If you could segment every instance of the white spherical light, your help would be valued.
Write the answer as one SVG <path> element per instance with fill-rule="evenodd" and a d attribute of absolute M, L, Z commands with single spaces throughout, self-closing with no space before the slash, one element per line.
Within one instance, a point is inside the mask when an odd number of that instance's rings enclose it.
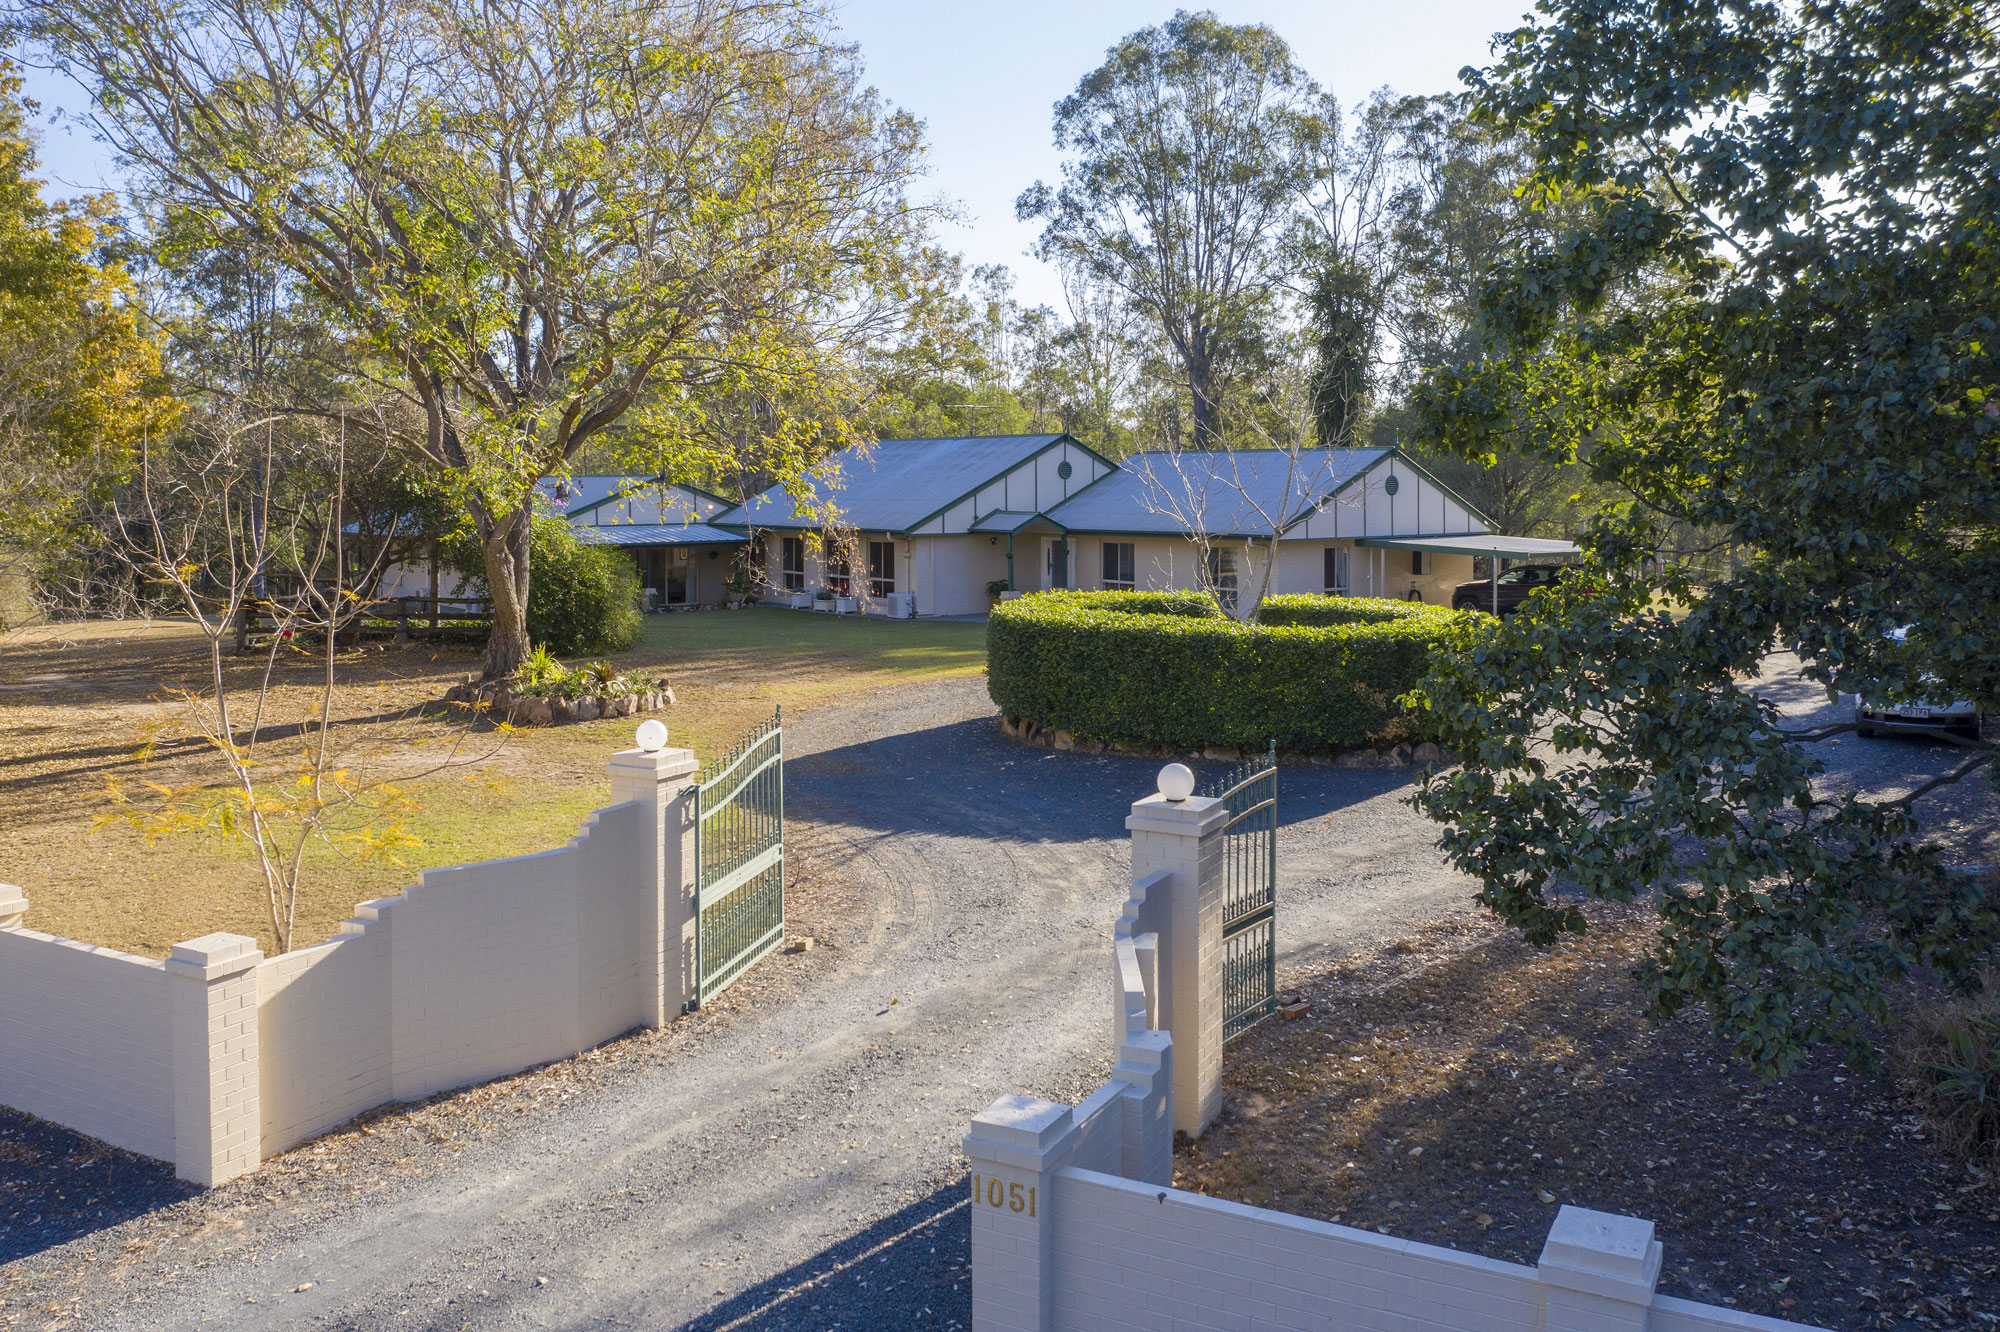
<path fill-rule="evenodd" d="M 650 719 L 641 723 L 636 730 L 636 741 L 640 750 L 649 753 L 657 752 L 664 748 L 667 743 L 669 736 L 667 727 L 657 719 Z"/>
<path fill-rule="evenodd" d="M 1195 775 L 1185 764 L 1171 763 L 1162 768 L 1158 774 L 1157 785 L 1160 795 L 1170 802 L 1182 802 L 1194 793 L 1196 782 Z"/>

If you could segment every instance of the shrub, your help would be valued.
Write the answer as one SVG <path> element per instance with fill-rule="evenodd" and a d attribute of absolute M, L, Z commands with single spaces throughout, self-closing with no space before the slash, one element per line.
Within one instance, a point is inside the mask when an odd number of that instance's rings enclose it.
<path fill-rule="evenodd" d="M 558 516 L 536 516 L 531 535 L 530 590 L 526 619 L 530 640 L 559 655 L 623 651 L 637 643 L 641 625 L 641 593 L 637 570 L 626 550 L 582 545 L 568 522 Z"/>
<path fill-rule="evenodd" d="M 1921 1005 L 1910 1015 L 1899 1050 L 1919 1102 L 1941 1148 L 1986 1170 L 2000 1164 L 2000 979 L 1988 972 L 1977 995 Z"/>
<path fill-rule="evenodd" d="M 1223 614 L 1207 595 L 1191 593 L 1052 592 L 1001 603 L 988 622 L 989 692 L 1005 714 L 1094 738 L 1185 749 L 1214 745 L 1253 750 L 1274 739 L 1283 750 L 1320 752 L 1419 737 L 1418 718 L 1395 701 L 1422 677 L 1433 648 L 1476 631 L 1474 616 L 1413 603 L 1360 601 L 1328 611 L 1298 603 L 1331 603 L 1334 598 L 1280 598 L 1282 615 L 1328 615 L 1329 623 L 1240 623 Z"/>

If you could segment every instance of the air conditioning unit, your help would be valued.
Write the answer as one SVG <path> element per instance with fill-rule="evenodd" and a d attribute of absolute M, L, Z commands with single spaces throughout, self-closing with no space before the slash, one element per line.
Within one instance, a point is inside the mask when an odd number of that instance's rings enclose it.
<path fill-rule="evenodd" d="M 887 605 L 887 614 L 889 618 L 907 619 L 915 617 L 916 611 L 914 594 L 905 593 L 892 593 L 885 598 Z"/>

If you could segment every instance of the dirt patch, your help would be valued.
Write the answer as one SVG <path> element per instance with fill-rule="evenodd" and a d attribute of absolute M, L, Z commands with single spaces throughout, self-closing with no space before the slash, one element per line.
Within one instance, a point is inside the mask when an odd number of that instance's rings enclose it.
<path fill-rule="evenodd" d="M 1646 1022 L 1629 971 L 1655 935 L 1650 911 L 1595 906 L 1589 935 L 1540 954 L 1491 921 L 1450 922 L 1353 964 L 1291 983 L 1312 1005 L 1308 1018 L 1268 1021 L 1231 1046 L 1225 1062 L 1225 1117 L 1198 1143 L 1180 1147 L 1176 1183 L 1198 1192 L 1531 1264 L 1561 1203 L 1651 1218 L 1666 1249 L 1662 1292 L 1838 1329 L 2000 1327 L 2000 1199 L 1988 1177 L 1943 1158 L 1893 1076 L 1857 1073 L 1824 1054 L 1793 1075 L 1766 1084 L 1732 1063 L 1699 1021 Z"/>

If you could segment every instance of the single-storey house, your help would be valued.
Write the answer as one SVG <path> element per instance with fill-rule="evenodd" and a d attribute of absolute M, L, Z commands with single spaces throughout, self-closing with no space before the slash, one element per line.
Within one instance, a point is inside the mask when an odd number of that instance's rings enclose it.
<path fill-rule="evenodd" d="M 1256 594 L 1267 562 L 1273 562 L 1270 592 L 1392 597 L 1440 603 L 1473 575 L 1476 555 L 1545 554 L 1552 544 L 1497 537 L 1486 518 L 1396 448 L 1143 453 L 1114 463 L 1066 434 L 885 441 L 835 455 L 817 471 L 825 486 L 802 507 L 778 487 L 714 516 L 714 525 L 749 533 L 752 559 L 774 601 L 828 587 L 843 595 L 866 595 L 888 610 L 921 615 L 973 614 L 988 609 L 990 583 L 1025 592 L 1055 588 L 1166 590 L 1216 586 L 1225 601 Z M 854 540 L 855 568 L 844 565 L 826 541 L 829 511 Z"/>
<path fill-rule="evenodd" d="M 715 525 L 711 520 L 737 506 L 731 501 L 686 484 L 667 482 L 662 476 L 643 480 L 599 475 L 570 477 L 565 486 L 545 481 L 542 487 L 586 544 L 614 545 L 629 552 L 636 563 L 648 610 L 723 603 L 745 535 Z"/>
<path fill-rule="evenodd" d="M 544 478 L 536 488 L 548 510 L 565 516 L 584 543 L 617 546 L 634 560 L 647 610 L 722 604 L 746 536 L 713 525 L 711 520 L 735 503 L 687 484 L 608 474 L 587 474 L 563 478 Z M 385 571 L 377 596 L 484 596 L 483 577 L 462 577 L 441 568 L 434 552 L 428 564 L 396 565 Z"/>

